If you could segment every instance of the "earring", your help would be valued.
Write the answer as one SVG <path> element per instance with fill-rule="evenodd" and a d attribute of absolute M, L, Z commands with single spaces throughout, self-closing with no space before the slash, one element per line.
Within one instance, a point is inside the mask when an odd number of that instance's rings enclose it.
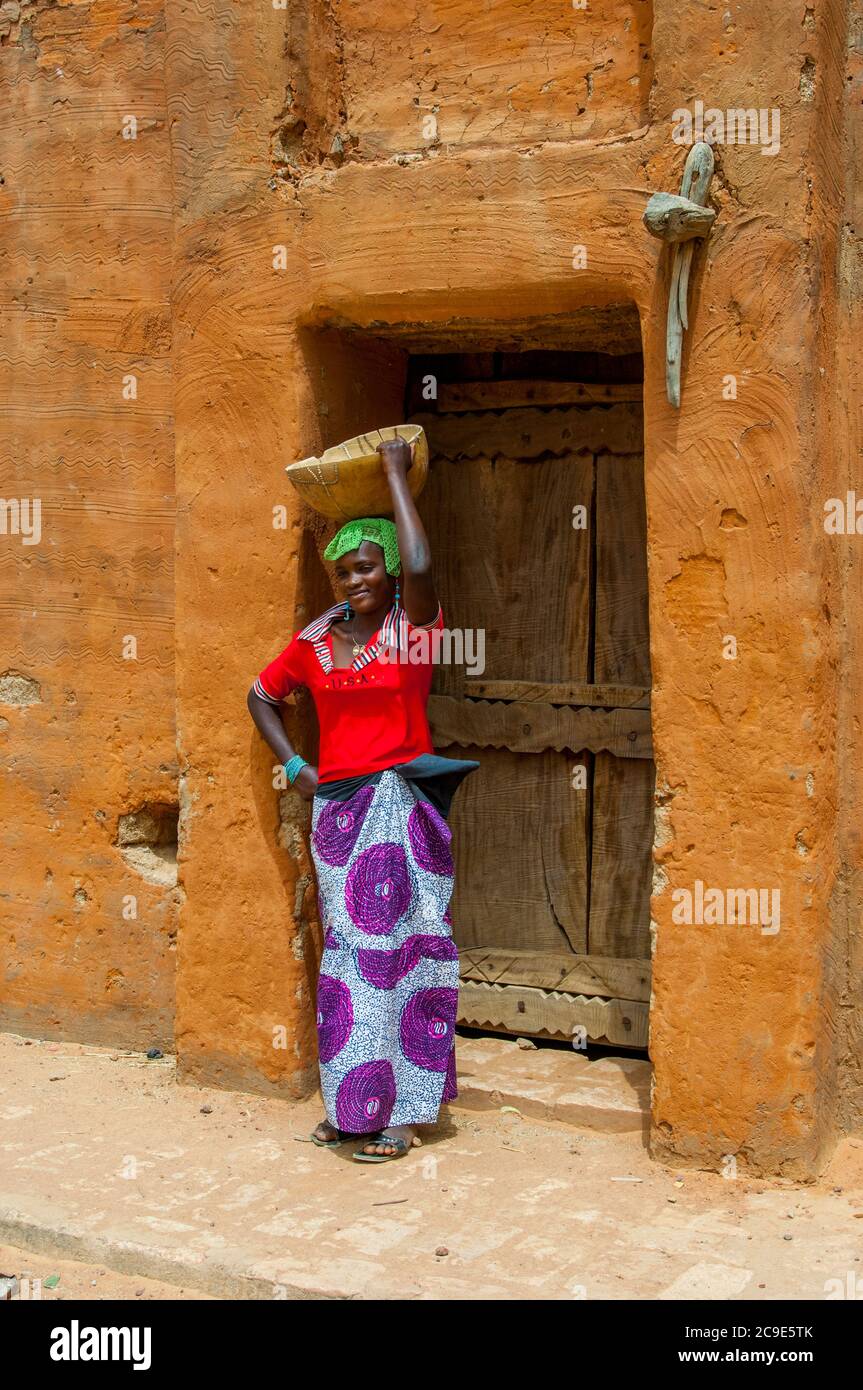
<path fill-rule="evenodd" d="M 395 605 L 399 607 L 400 597 L 400 592 L 398 580 L 396 580 L 395 601 Z"/>
<path fill-rule="evenodd" d="M 349 621 L 352 615 L 352 611 L 349 602 L 346 601 L 345 606 L 345 621 Z"/>

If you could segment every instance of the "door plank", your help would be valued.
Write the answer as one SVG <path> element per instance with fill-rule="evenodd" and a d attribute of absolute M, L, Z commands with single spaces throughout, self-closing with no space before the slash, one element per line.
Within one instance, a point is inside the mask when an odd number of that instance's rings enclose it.
<path fill-rule="evenodd" d="M 642 454 L 629 457 L 604 455 L 597 459 L 596 484 L 596 616 L 593 680 L 598 684 L 615 683 L 650 687 L 651 681 L 649 641 L 645 492 Z"/>
<path fill-rule="evenodd" d="M 641 451 L 643 436 L 641 401 L 605 406 L 574 407 L 544 410 L 515 408 L 497 413 L 490 411 L 460 414 L 413 414 L 412 422 L 422 425 L 428 436 L 430 454 L 456 460 L 470 458 L 501 458 L 532 460 L 550 453 L 569 457 L 579 452 L 633 455 Z"/>
<path fill-rule="evenodd" d="M 650 711 L 638 709 L 568 709 L 539 703 L 489 702 L 457 699 L 442 695 L 432 695 L 427 706 L 434 745 L 470 744 L 480 747 L 507 748 L 515 752 L 536 753 L 546 749 L 589 749 L 596 752 L 607 750 L 624 759 L 650 759 L 652 755 Z"/>
<path fill-rule="evenodd" d="M 503 380 L 487 380 L 441 384 L 438 396 L 438 410 L 444 412 L 465 412 L 516 407 L 609 404 L 624 402 L 642 402 L 643 390 L 641 383 L 580 383 L 569 381 L 507 379 Z"/>
<path fill-rule="evenodd" d="M 572 1041 L 575 1027 L 583 1027 L 589 1040 L 644 1049 L 648 1044 L 649 1004 L 643 1001 L 591 998 L 511 985 L 493 985 L 468 981 L 459 987 L 458 1022 L 466 1026 L 525 1035 L 539 1035 Z"/>
<path fill-rule="evenodd" d="M 586 681 L 588 677 L 590 541 L 588 531 L 572 528 L 573 507 L 580 504 L 591 515 L 595 464 L 588 454 L 525 463 L 509 458 L 479 457 L 458 462 L 435 455 L 422 501 L 422 512 L 435 560 L 435 570 L 447 629 L 484 630 L 484 677 L 507 680 L 515 674 L 536 681 Z M 461 697 L 466 667 L 436 666 L 434 688 L 437 693 Z M 509 448 L 519 447 L 517 435 L 509 435 Z"/>
<path fill-rule="evenodd" d="M 652 761 L 625 761 L 604 752 L 597 754 L 594 765 L 590 913 L 588 936 L 590 955 L 650 959 L 650 897 L 652 881 L 652 852 L 655 767 Z"/>
<path fill-rule="evenodd" d="M 651 985 L 651 963 L 645 960 L 507 950 L 493 947 L 466 949 L 460 953 L 460 971 L 462 979 L 488 983 L 535 986 L 563 993 L 580 993 L 593 996 L 630 998 L 636 1000 L 649 1001 Z"/>
<path fill-rule="evenodd" d="M 614 708 L 650 708 L 650 688 L 641 686 L 582 684 L 569 682 L 543 683 L 520 680 L 502 681 L 487 681 L 480 678 L 465 677 L 462 692 L 466 697 L 493 700 L 528 701 L 566 705 Z"/>
<path fill-rule="evenodd" d="M 498 948 L 585 954 L 587 937 L 587 793 L 570 785 L 569 759 L 549 750 L 527 759 L 507 750 L 492 751 L 469 747 L 459 749 L 459 756 L 478 758 L 482 765 L 464 783 L 454 801 L 451 817 L 456 868 L 452 905 L 453 937 L 459 949 L 487 946 L 490 940 Z M 589 761 L 587 753 L 579 761 Z"/>

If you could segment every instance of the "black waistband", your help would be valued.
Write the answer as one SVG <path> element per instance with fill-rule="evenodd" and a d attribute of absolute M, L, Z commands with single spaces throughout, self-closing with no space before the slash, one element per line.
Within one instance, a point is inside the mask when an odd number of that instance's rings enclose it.
<path fill-rule="evenodd" d="M 463 779 L 481 765 L 478 761 L 447 758 L 434 754 L 422 754 L 415 759 L 373 772 L 319 783 L 315 795 L 325 800 L 346 801 L 360 788 L 378 782 L 385 771 L 394 770 L 410 785 L 416 797 L 431 803 L 444 817 L 448 817 L 453 797 Z"/>

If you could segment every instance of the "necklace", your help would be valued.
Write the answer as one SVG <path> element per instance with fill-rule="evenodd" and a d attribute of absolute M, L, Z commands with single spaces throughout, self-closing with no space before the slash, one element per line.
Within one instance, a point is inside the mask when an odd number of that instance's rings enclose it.
<path fill-rule="evenodd" d="M 350 631 L 348 634 L 353 644 L 352 655 L 356 657 L 364 652 L 370 638 L 361 644 L 359 643 L 354 631 L 354 622 L 352 622 Z"/>
<path fill-rule="evenodd" d="M 362 643 L 359 642 L 355 632 L 356 613 L 352 612 L 350 628 L 347 628 L 347 619 L 344 620 L 346 634 L 350 639 L 352 643 L 352 654 L 354 658 L 365 652 L 366 648 L 371 640 L 376 634 L 372 634 Z M 377 629 L 378 633 L 382 629 Z"/>

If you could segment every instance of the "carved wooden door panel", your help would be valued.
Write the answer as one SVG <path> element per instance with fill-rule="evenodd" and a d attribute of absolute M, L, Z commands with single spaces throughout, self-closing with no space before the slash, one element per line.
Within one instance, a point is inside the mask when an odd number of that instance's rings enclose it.
<path fill-rule="evenodd" d="M 646 549 L 640 402 L 609 406 L 486 410 L 414 417 L 427 429 L 432 461 L 423 504 L 448 629 L 484 629 L 486 669 L 471 675 L 462 665 L 437 668 L 429 712 L 435 747 L 449 755 L 476 757 L 482 764 L 458 792 L 452 815 L 457 874 L 451 914 L 462 961 L 461 1022 L 488 1030 L 569 1037 L 581 1025 L 587 1038 L 646 1048 L 649 989 L 649 919 L 654 769 L 651 757 Z"/>

